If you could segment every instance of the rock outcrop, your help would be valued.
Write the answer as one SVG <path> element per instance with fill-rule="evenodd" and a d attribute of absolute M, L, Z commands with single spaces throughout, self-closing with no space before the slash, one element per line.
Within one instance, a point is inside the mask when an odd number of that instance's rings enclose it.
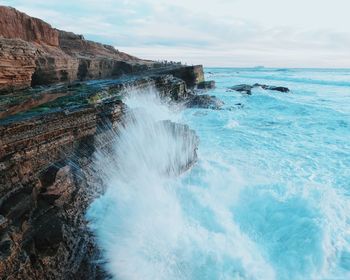
<path fill-rule="evenodd" d="M 27 42 L 32 42 L 40 44 L 44 44 L 57 47 L 59 46 L 58 31 L 54 29 L 47 23 L 39 19 L 27 16 L 26 14 L 20 12 L 13 8 L 2 6 L 0 6 L 0 36 L 7 38 L 14 39 L 12 38 L 20 39 Z"/>
<path fill-rule="evenodd" d="M 183 80 L 184 80 L 189 87 L 193 87 L 199 83 L 204 81 L 204 75 L 203 66 L 201 65 L 195 65 L 193 66 L 182 67 L 178 67 L 167 69 L 166 68 L 165 72 Z M 160 70 L 163 72 L 164 74 L 164 70 Z"/>
<path fill-rule="evenodd" d="M 276 91 L 283 92 L 285 93 L 290 91 L 289 88 L 280 86 L 272 86 L 261 84 L 254 84 L 254 87 L 261 87 L 262 89 Z"/>
<path fill-rule="evenodd" d="M 87 185 L 88 178 L 82 180 L 77 177 L 83 175 L 93 147 L 87 139 L 93 135 L 98 121 L 97 110 L 89 108 L 71 112 L 54 114 L 36 119 L 34 123 L 32 119 L 2 126 L 1 137 L 3 146 L 1 164 L 1 193 L 0 214 L 4 221 L 1 233 L 0 247 L 6 246 L 7 250 L 2 252 L 0 264 L 0 274 L 2 279 L 9 277 L 13 279 L 80 279 L 76 275 L 83 274 L 82 280 L 89 274 L 93 280 L 97 272 L 96 266 L 91 263 L 94 254 L 93 241 L 86 228 L 84 217 L 85 210 L 92 197 L 88 197 L 92 191 Z M 120 112 L 120 108 L 116 103 L 115 110 Z"/>
<path fill-rule="evenodd" d="M 36 47 L 33 45 L 21 40 L 17 40 L 5 39 L 0 37 L 0 92 L 7 92 L 29 87 L 31 86 L 31 81 L 33 73 L 35 72 L 36 66 L 35 60 L 36 56 Z"/>
<path fill-rule="evenodd" d="M 111 46 L 101 44 L 86 40 L 80 35 L 55 29 L 40 19 L 33 18 L 10 7 L 0 6 L 0 92 L 6 92 L 30 87 L 31 86 L 51 84 L 63 82 L 71 82 L 77 80 L 97 79 L 118 76 L 125 74 L 136 73 L 145 70 L 156 65 L 151 61 L 142 60 L 117 50 Z"/>
<path fill-rule="evenodd" d="M 202 95 L 192 95 L 189 97 L 187 102 L 185 103 L 187 107 L 192 108 L 199 108 L 210 109 L 219 110 L 224 104 L 225 103 L 216 97 L 205 94 L 200 94 Z"/>
<path fill-rule="evenodd" d="M 192 96 L 185 82 L 170 75 L 156 75 L 130 79 L 123 81 L 103 81 L 59 87 L 43 94 L 55 96 L 56 90 L 64 95 L 38 107 L 23 109 L 20 115 L 15 114 L 0 120 L 0 166 L 0 275 L 2 279 L 56 279 L 104 279 L 105 273 L 95 260 L 99 254 L 84 217 L 87 207 L 94 198 L 103 192 L 103 188 L 96 175 L 92 173 L 92 155 L 100 143 L 107 143 L 100 140 L 109 135 L 108 130 L 122 123 L 123 116 L 127 109 L 120 99 L 125 92 L 132 87 L 135 91 L 150 87 L 156 88 L 162 97 L 176 102 L 189 100 Z M 184 133 L 184 137 L 195 137 L 187 126 L 169 123 L 171 129 L 181 129 Z M 191 161 L 182 168 L 187 169 L 196 158 L 195 150 Z"/>
<path fill-rule="evenodd" d="M 269 90 L 282 92 L 286 93 L 290 91 L 287 87 L 277 86 L 273 86 L 262 84 L 257 83 L 253 85 L 242 84 L 234 86 L 229 88 L 230 91 L 235 91 L 243 93 L 249 95 L 251 95 L 252 92 L 251 92 L 253 88 L 257 88 L 259 87 L 265 90 Z"/>
<path fill-rule="evenodd" d="M 193 66 L 184 66 L 180 64 L 169 65 L 141 59 L 119 51 L 111 46 L 85 40 L 83 36 L 53 28 L 42 20 L 31 17 L 10 7 L 0 6 L 0 94 L 8 93 L 35 86 L 98 79 L 114 78 L 132 74 L 136 75 L 141 73 L 170 74 L 183 80 L 191 87 L 204 80 L 203 67 L 199 65 Z"/>
<path fill-rule="evenodd" d="M 230 91 L 235 91 L 250 95 L 251 95 L 251 92 L 253 88 L 253 86 L 244 84 L 239 84 L 241 85 L 236 85 L 232 87 L 229 88 Z"/>
<path fill-rule="evenodd" d="M 0 279 L 105 279 L 107 276 L 96 260 L 100 253 L 87 227 L 85 213 L 90 202 L 104 191 L 98 177 L 92 173 L 93 152 L 102 143 L 100 139 L 107 139 L 111 129 L 123 124 L 123 116 L 128 109 L 122 101 L 124 94 L 131 88 L 137 90 L 151 87 L 156 89 L 164 100 L 183 104 L 193 107 L 213 108 L 221 102 L 205 95 L 195 95 L 191 88 L 204 80 L 203 66 L 163 65 L 150 61 L 142 60 L 116 50 L 112 47 L 85 40 L 82 36 L 52 28 L 49 24 L 8 7 L 0 7 L 0 104 Z M 187 126 L 169 123 L 169 129 L 183 130 L 184 138 L 197 139 Z M 196 158 L 196 150 L 182 169 L 188 168 Z M 104 79 L 117 76 L 120 79 Z"/>
<path fill-rule="evenodd" d="M 201 81 L 203 82 L 199 82 L 197 85 L 197 89 L 201 89 L 205 90 L 214 89 L 215 87 L 215 81 Z"/>

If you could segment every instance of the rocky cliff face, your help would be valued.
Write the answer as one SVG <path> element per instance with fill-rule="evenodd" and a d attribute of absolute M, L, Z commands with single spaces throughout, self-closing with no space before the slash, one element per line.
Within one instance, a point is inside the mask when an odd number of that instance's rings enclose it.
<path fill-rule="evenodd" d="M 54 29 L 48 24 L 38 19 L 32 18 L 12 8 L 0 6 L 0 275 L 0 279 L 103 279 L 107 276 L 96 261 L 99 252 L 89 231 L 84 216 L 87 208 L 91 201 L 104 191 L 98 177 L 92 170 L 93 152 L 110 131 L 123 123 L 123 116 L 128 109 L 122 101 L 123 94 L 129 89 L 156 88 L 163 99 L 172 102 L 181 102 L 187 106 L 194 103 L 195 97 L 189 88 L 204 80 L 202 66 L 184 66 L 180 65 L 164 67 L 153 62 L 142 60 L 116 50 L 112 47 L 86 40 L 80 35 Z M 195 107 L 207 107 L 210 102 L 208 95 L 204 103 L 196 99 Z M 134 74 L 121 78 L 86 82 L 86 80 L 121 76 L 125 74 Z M 183 125 L 184 134 L 194 136 L 194 132 Z M 196 160 L 195 149 L 189 164 Z M 182 126 L 168 122 L 170 126 Z M 44 84 L 44 87 L 31 87 Z"/>
<path fill-rule="evenodd" d="M 39 19 L 30 17 L 25 14 L 20 12 L 13 8 L 2 6 L 0 6 L 0 35 L 6 38 L 13 38 L 20 39 L 24 41 L 58 47 L 59 43 L 58 36 L 58 31 L 54 29 L 47 23 Z"/>
<path fill-rule="evenodd" d="M 111 102 L 96 106 L 88 106 L 73 110 L 61 111 L 20 120 L 11 120 L 7 123 L 3 123 L 0 130 L 2 144 L 1 157 L 1 164 L 0 237 L 0 275 L 2 279 L 93 279 L 100 278 L 100 269 L 92 262 L 98 252 L 86 227 L 84 216 L 85 211 L 90 202 L 99 192 L 99 184 L 93 181 L 94 177 L 89 174 L 89 166 L 94 148 L 94 136 L 103 132 L 96 133 L 101 121 L 109 120 L 117 123 L 123 112 L 123 106 L 121 102 Z"/>
<path fill-rule="evenodd" d="M 17 40 L 5 39 L 0 37 L 0 92 L 12 91 L 23 88 L 30 87 L 31 83 L 32 76 L 35 71 L 36 67 L 35 59 L 37 50 L 36 47 L 26 42 L 21 40 Z"/>
<path fill-rule="evenodd" d="M 127 89 L 141 90 L 150 87 L 155 87 L 163 98 L 175 101 L 182 101 L 192 97 L 185 82 L 170 75 L 158 75 L 122 81 L 97 82 L 54 89 L 64 94 L 62 97 L 38 107 L 24 109 L 20 115 L 9 116 L 0 121 L 0 273 L 0 278 L 5 279 L 103 279 L 107 276 L 95 260 L 99 257 L 99 252 L 89 231 L 84 216 L 87 208 L 91 201 L 104 191 L 97 175 L 93 173 L 92 165 L 93 153 L 100 143 L 106 143 L 103 139 L 109 136 L 110 130 L 122 123 L 123 116 L 128 109 L 122 102 L 121 98 Z M 183 126 L 184 135 L 195 135 L 187 126 Z M 190 164 L 197 158 L 195 149 Z M 176 125 L 169 122 L 170 127 Z M 183 166 L 184 170 L 190 166 Z"/>
<path fill-rule="evenodd" d="M 153 62 L 140 59 L 118 51 L 111 46 L 101 44 L 86 40 L 80 35 L 55 29 L 40 19 L 33 18 L 12 8 L 0 6 L 0 92 L 6 92 L 26 88 L 32 86 L 50 84 L 64 82 L 71 82 L 77 80 L 96 79 L 135 73 L 152 67 Z"/>
<path fill-rule="evenodd" d="M 55 29 L 40 19 L 33 18 L 10 7 L 0 6 L 0 94 L 12 92 L 33 86 L 54 84 L 95 79 L 102 79 L 114 77 L 119 77 L 123 75 L 138 74 L 152 71 L 156 73 L 168 73 L 185 80 L 189 86 L 193 86 L 204 79 L 202 66 L 164 65 L 147 60 L 143 60 L 119 51 L 111 46 L 85 40 L 83 36 L 68 32 Z"/>

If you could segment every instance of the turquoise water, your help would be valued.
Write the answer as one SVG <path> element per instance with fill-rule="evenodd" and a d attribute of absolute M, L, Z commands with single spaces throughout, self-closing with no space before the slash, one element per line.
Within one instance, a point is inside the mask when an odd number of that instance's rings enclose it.
<path fill-rule="evenodd" d="M 117 279 L 340 279 L 350 279 L 350 70 L 286 69 L 237 69 L 209 68 L 205 70 L 207 79 L 216 81 L 217 88 L 209 92 L 225 102 L 224 110 L 190 109 L 174 112 L 153 100 L 149 101 L 154 107 L 145 102 L 126 102 L 131 107 L 147 107 L 152 121 L 167 119 L 188 124 L 199 135 L 198 163 L 180 177 L 163 176 L 154 164 L 146 164 L 147 168 L 138 168 L 138 162 L 147 161 L 147 157 L 161 166 L 165 164 L 158 157 L 168 162 L 167 147 L 173 147 L 171 140 L 159 136 L 160 145 L 147 143 L 149 129 L 140 127 L 133 135 L 145 135 L 136 146 L 129 137 L 122 156 L 132 160 L 126 166 L 132 170 L 129 174 L 121 173 L 120 165 L 106 164 L 102 156 L 95 161 L 106 171 L 107 193 L 93 203 L 88 214 L 102 250 L 107 269 Z M 228 87 L 244 83 L 249 84 L 260 83 L 291 88 L 291 93 L 284 93 L 254 89 L 251 96 L 226 91 Z"/>

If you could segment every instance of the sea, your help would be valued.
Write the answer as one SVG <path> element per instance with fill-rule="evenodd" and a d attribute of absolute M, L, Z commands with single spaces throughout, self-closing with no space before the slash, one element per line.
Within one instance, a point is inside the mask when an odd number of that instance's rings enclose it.
<path fill-rule="evenodd" d="M 350 279 L 350 69 L 283 69 L 261 68 L 205 68 L 206 80 L 214 80 L 217 87 L 204 93 L 216 96 L 225 103 L 221 110 L 177 107 L 164 104 L 153 88 L 142 93 L 131 90 L 124 102 L 137 112 L 127 125 L 111 136 L 115 142 L 113 150 L 96 152 L 95 163 L 107 191 L 92 203 L 86 215 L 101 251 L 99 260 L 113 279 L 168 279 L 208 280 L 225 279 L 298 279 L 313 280 Z M 167 172 L 166 166 L 183 164 L 197 146 L 196 140 L 184 144 L 168 130 L 157 125 L 164 120 L 185 124 L 197 134 L 199 141 L 197 152 L 198 159 L 192 167 L 179 175 Z M 227 89 L 235 85 L 257 83 L 290 88 L 289 93 L 253 88 L 251 96 Z"/>

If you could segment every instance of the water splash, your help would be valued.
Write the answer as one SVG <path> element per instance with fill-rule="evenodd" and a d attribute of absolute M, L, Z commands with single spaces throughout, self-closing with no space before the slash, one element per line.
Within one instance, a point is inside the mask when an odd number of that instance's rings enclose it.
<path fill-rule="evenodd" d="M 227 87 L 240 83 L 254 84 L 261 75 L 262 69 L 257 75 L 249 72 L 249 78 L 233 78 L 235 69 L 212 69 L 213 74 L 218 86 L 213 93 L 230 106 L 240 103 L 245 104 L 238 110 L 210 110 L 188 109 L 183 112 L 173 111 L 163 105 L 152 91 L 145 96 L 134 94 L 125 101 L 135 112 L 124 127 L 111 137 L 115 143 L 114 148 L 96 154 L 96 164 L 107 188 L 106 194 L 94 202 L 87 214 L 101 247 L 108 271 L 117 279 L 279 279 L 283 280 L 296 279 L 306 280 L 317 279 L 350 279 L 350 229 L 349 170 L 350 163 L 349 128 L 349 92 L 342 87 L 332 85 L 325 87 L 308 83 L 291 83 L 286 85 L 294 90 L 292 95 L 266 92 L 256 92 L 250 97 L 225 92 Z M 178 145 L 182 137 L 177 138 L 164 124 L 164 120 L 186 123 L 195 130 L 201 141 L 198 153 L 198 161 L 191 170 L 178 177 L 179 163 L 186 165 L 190 145 Z M 293 69 L 294 76 L 317 75 L 339 79 L 337 72 L 313 73 Z M 182 155 L 177 159 L 177 153 L 168 151 L 181 151 Z M 267 80 L 266 84 L 273 84 L 274 80 Z"/>
<path fill-rule="evenodd" d="M 175 175 L 179 173 L 195 161 L 198 140 L 194 133 L 187 126 L 171 123 L 179 117 L 170 111 L 168 107 L 162 104 L 155 91 L 151 89 L 147 92 L 131 91 L 125 101 L 130 109 L 124 120 L 122 125 L 118 127 L 117 131 L 108 137 L 109 144 L 107 148 L 103 148 L 95 153 L 95 168 L 101 175 L 103 183 L 106 187 L 106 193 L 91 206 L 87 217 L 92 221 L 92 229 L 95 230 L 106 260 L 109 272 L 118 278 L 127 279 L 156 279 L 158 275 L 177 275 L 176 269 L 172 267 L 180 264 L 176 264 L 173 256 L 175 247 L 184 229 L 182 214 L 180 205 L 170 183 Z"/>
<path fill-rule="evenodd" d="M 187 129 L 178 129 L 163 120 L 179 120 L 180 115 L 169 110 L 168 106 L 162 105 L 154 91 L 146 94 L 133 93 L 124 101 L 132 110 L 132 114 L 128 116 L 124 123 L 111 138 L 110 149 L 96 151 L 95 164 L 106 187 L 106 193 L 92 204 L 87 215 L 102 251 L 107 270 L 117 279 L 257 279 L 261 274 L 270 279 L 274 278 L 274 271 L 264 260 L 253 243 L 244 235 L 233 221 L 228 207 L 237 197 L 237 193 L 227 198 L 228 188 L 236 184 L 237 188 L 233 188 L 234 192 L 238 191 L 238 176 L 232 168 L 216 160 L 215 164 L 205 161 L 199 162 L 199 170 L 207 176 L 173 176 L 190 163 L 194 158 L 197 140 Z M 205 224 L 205 217 L 200 214 L 202 210 L 209 218 L 212 214 L 214 224 Z"/>

